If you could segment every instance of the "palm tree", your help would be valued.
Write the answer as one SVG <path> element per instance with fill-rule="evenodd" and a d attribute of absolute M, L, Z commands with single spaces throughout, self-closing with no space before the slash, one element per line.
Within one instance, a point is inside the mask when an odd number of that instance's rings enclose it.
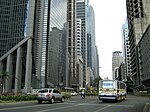
<path fill-rule="evenodd" d="M 5 86 L 5 82 L 7 78 L 8 80 L 9 74 L 7 71 L 3 71 L 0 73 L 0 77 L 2 80 L 2 89 L 3 87 L 2 91 L 4 94 Z"/>

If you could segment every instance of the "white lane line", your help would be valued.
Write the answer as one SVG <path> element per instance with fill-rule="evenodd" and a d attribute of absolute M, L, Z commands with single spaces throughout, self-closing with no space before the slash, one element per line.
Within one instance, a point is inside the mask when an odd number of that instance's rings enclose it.
<path fill-rule="evenodd" d="M 115 107 L 120 106 L 129 107 L 133 107 L 133 105 L 118 105 L 112 104 L 114 105 L 107 105 L 107 106 L 102 108 L 95 111 L 93 112 L 99 112 L 107 108 L 114 106 L 114 107 L 117 106 Z"/>
<path fill-rule="evenodd" d="M 0 111 L 3 110 L 11 110 L 14 109 L 12 110 L 16 109 L 20 109 L 33 107 L 39 107 L 40 106 L 41 107 L 46 105 L 35 105 L 37 106 L 33 105 L 35 106 L 26 106 L 20 107 L 16 107 L 4 108 L 0 109 Z"/>
<path fill-rule="evenodd" d="M 51 111 L 63 109 L 68 108 L 79 106 L 81 105 L 79 104 L 77 105 L 69 106 L 57 108 L 49 109 L 37 111 L 34 112 L 42 112 Z"/>
<path fill-rule="evenodd" d="M 104 106 L 108 106 L 110 104 L 100 104 L 98 103 L 94 104 L 93 102 L 91 103 L 92 102 L 88 103 L 83 103 L 85 102 L 79 104 L 80 105 L 87 105 L 88 106 L 93 105 Z M 131 105 L 123 104 L 125 105 L 121 104 L 123 105 L 118 104 L 114 104 L 110 106 L 117 106 L 115 107 L 119 106 L 128 107 L 133 107 L 135 105 Z M 77 104 L 77 103 L 70 102 L 68 103 L 64 103 L 67 104 Z"/>
<path fill-rule="evenodd" d="M 57 110 L 69 108 L 74 107 L 87 105 L 91 105 L 92 104 L 84 103 L 80 103 L 80 104 L 69 106 L 57 108 L 49 109 L 37 111 L 34 112 L 44 112 Z M 114 105 L 116 104 L 110 105 L 105 105 L 93 104 L 93 105 L 106 106 L 95 111 L 93 112 L 99 112 L 109 107 L 114 106 L 122 106 L 133 107 L 133 105 Z"/>
<path fill-rule="evenodd" d="M 49 109 L 37 111 L 34 112 L 44 112 L 57 110 L 68 108 L 80 106 L 84 105 L 88 105 L 86 104 L 91 105 L 87 103 L 80 103 L 75 105 L 63 107 L 57 108 Z M 70 104 L 75 104 L 76 103 L 72 103 Z M 66 102 L 65 104 L 67 104 Z M 71 103 L 67 103 L 69 104 Z"/>
<path fill-rule="evenodd" d="M 40 111 L 36 111 L 39 112 L 43 112 L 48 111 L 61 109 L 66 108 L 74 107 L 79 106 L 83 106 L 81 105 L 85 106 L 83 105 L 90 105 L 88 106 L 92 105 L 90 106 L 94 105 L 105 106 L 107 107 L 104 107 L 94 112 L 96 112 L 100 111 L 108 107 L 113 106 L 120 106 L 129 107 L 133 107 L 133 105 L 111 105 L 103 104 L 99 104 L 85 103 L 79 103 L 79 104 L 71 106 L 56 108 L 51 109 Z M 22 109 L 36 107 L 43 107 L 47 105 L 42 104 L 44 105 L 32 105 L 30 106 L 16 107 L 4 108 L 0 109 L 1 110 L 9 110 Z M 52 105 L 57 105 L 70 104 L 77 104 L 75 103 L 71 103 L 67 102 L 69 103 L 65 102 L 67 103 L 54 104 Z"/>
<path fill-rule="evenodd" d="M 10 110 L 14 109 L 12 110 L 17 109 L 22 109 L 26 108 L 39 107 L 43 107 L 47 105 L 42 104 L 44 105 L 36 105 L 26 106 L 18 107 L 14 107 L 6 108 L 8 107 L 0 109 L 0 111 L 3 110 Z M 52 104 L 55 105 L 59 105 L 57 104 Z M 64 104 L 66 103 L 62 103 L 60 104 Z"/>
<path fill-rule="evenodd" d="M 117 106 L 115 107 L 119 106 L 128 107 L 133 107 L 135 105 L 113 105 L 111 106 Z"/>
<path fill-rule="evenodd" d="M 99 112 L 111 106 L 114 106 L 112 105 L 108 105 L 108 106 L 101 108 L 93 112 Z"/>

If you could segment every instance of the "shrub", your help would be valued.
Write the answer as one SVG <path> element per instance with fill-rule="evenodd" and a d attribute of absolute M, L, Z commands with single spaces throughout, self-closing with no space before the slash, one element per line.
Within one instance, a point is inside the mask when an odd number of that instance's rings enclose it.
<path fill-rule="evenodd" d="M 9 95 L 11 96 L 6 96 L 2 95 L 4 96 L 0 96 L 1 101 L 23 101 L 36 100 L 36 96 L 34 95 L 27 95 L 29 96 L 25 95 L 16 95 L 18 96 L 12 95 L 13 96 Z"/>
<path fill-rule="evenodd" d="M 63 96 L 64 94 L 65 99 L 70 99 L 71 98 L 71 94 L 68 92 L 62 92 Z"/>
<path fill-rule="evenodd" d="M 146 90 L 144 91 L 139 91 L 139 95 L 142 96 L 150 96 L 150 93 Z"/>
<path fill-rule="evenodd" d="M 95 93 L 86 93 L 86 96 L 97 96 L 99 94 Z"/>

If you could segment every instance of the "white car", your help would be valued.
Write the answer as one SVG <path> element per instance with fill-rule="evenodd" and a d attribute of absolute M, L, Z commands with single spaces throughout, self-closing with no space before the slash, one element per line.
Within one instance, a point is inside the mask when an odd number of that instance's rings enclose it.
<path fill-rule="evenodd" d="M 42 102 L 43 101 L 49 101 L 50 103 L 54 103 L 56 101 L 64 102 L 65 100 L 65 99 L 64 95 L 60 93 L 57 89 L 41 89 L 43 90 L 39 90 L 36 96 L 37 96 L 37 100 L 40 105 Z"/>
<path fill-rule="evenodd" d="M 71 91 L 71 96 L 77 96 L 77 92 L 73 91 L 72 93 Z"/>

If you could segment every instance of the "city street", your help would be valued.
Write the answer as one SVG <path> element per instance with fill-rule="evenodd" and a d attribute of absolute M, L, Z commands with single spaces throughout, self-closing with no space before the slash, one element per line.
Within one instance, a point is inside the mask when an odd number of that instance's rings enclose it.
<path fill-rule="evenodd" d="M 97 96 L 89 96 L 82 100 L 80 96 L 73 96 L 71 99 L 67 100 L 63 103 L 55 102 L 57 103 L 51 104 L 48 103 L 38 104 L 37 101 L 29 102 L 27 102 L 12 103 L 6 104 L 0 104 L 0 112 L 55 112 L 53 111 L 58 112 L 142 112 L 144 106 L 146 102 L 149 102 L 149 98 L 147 97 L 140 97 L 128 95 L 126 100 L 119 102 L 102 102 L 98 100 Z"/>

